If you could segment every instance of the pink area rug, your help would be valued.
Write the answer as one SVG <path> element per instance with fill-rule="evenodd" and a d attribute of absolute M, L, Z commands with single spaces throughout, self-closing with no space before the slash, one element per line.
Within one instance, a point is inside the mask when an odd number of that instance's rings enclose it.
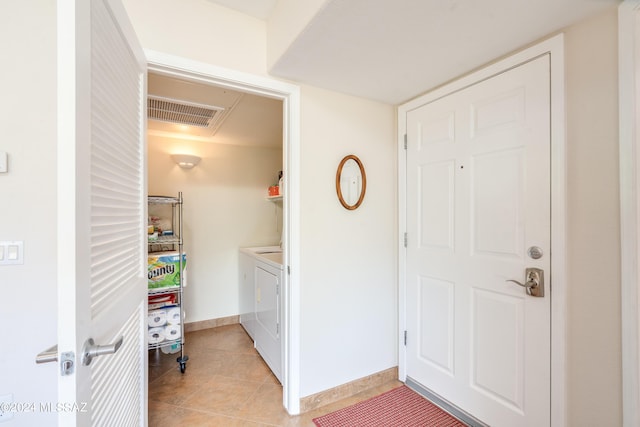
<path fill-rule="evenodd" d="M 424 398 L 410 389 L 406 386 L 401 386 L 370 399 L 314 419 L 313 422 L 319 427 L 456 427 L 465 425 Z"/>

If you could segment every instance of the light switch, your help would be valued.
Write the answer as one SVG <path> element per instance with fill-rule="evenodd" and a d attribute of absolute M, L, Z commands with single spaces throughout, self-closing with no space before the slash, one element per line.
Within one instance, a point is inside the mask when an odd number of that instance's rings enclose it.
<path fill-rule="evenodd" d="M 8 170 L 8 161 L 7 159 L 8 157 L 6 152 L 1 152 L 0 150 L 0 173 L 6 173 Z"/>
<path fill-rule="evenodd" d="M 0 241 L 0 266 L 5 265 L 9 265 L 24 264 L 24 253 L 23 249 L 24 241 Z"/>
<path fill-rule="evenodd" d="M 10 261 L 14 261 L 18 260 L 19 254 L 18 246 L 16 245 L 8 245 L 7 248 L 7 259 Z"/>

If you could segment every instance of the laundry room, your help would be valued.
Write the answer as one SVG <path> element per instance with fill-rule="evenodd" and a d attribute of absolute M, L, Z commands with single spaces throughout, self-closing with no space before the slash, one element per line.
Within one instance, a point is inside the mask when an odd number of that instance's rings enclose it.
<path fill-rule="evenodd" d="M 170 208 L 152 203 L 148 209 L 149 237 L 151 245 L 160 234 L 177 234 L 177 228 L 181 227 L 181 248 L 184 253 L 181 301 L 184 333 L 239 322 L 239 248 L 281 246 L 284 219 L 281 187 L 283 187 L 283 104 L 280 100 L 229 89 L 208 83 L 149 72 L 148 77 L 148 128 L 147 139 L 149 196 L 181 197 L 180 225 L 176 223 L 175 213 Z M 165 345 L 172 337 L 149 338 L 155 352 L 177 353 L 177 346 Z M 150 257 L 155 249 L 167 249 L 157 243 L 150 246 Z M 183 350 L 188 355 L 188 343 Z"/>

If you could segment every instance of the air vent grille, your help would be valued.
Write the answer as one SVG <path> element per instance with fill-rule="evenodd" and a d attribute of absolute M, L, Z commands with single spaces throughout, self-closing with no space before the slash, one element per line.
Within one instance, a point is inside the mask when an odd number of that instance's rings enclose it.
<path fill-rule="evenodd" d="M 185 125 L 207 128 L 213 124 L 217 115 L 222 112 L 225 108 L 207 105 L 148 95 L 148 118 L 152 120 Z"/>

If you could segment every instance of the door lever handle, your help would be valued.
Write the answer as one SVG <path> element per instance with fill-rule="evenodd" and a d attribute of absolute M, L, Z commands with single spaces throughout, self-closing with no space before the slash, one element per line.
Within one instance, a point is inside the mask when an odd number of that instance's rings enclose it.
<path fill-rule="evenodd" d="M 534 268 L 526 268 L 526 283 L 522 283 L 516 280 L 510 279 L 505 281 L 514 283 L 525 288 L 528 295 L 536 297 L 544 297 L 544 272 L 542 269 Z"/>
<path fill-rule="evenodd" d="M 82 362 L 84 366 L 90 365 L 94 357 L 105 355 L 112 354 L 118 351 L 121 346 L 123 342 L 124 337 L 122 335 L 117 341 L 111 344 L 102 346 L 100 345 L 96 345 L 93 339 L 89 338 L 85 343 L 83 347 L 83 353 Z"/>
<path fill-rule="evenodd" d="M 522 283 L 516 280 L 510 279 L 505 281 L 510 282 L 511 282 L 516 284 L 522 287 L 527 288 L 535 288 L 538 286 L 538 282 L 532 280 L 528 280 L 526 283 Z"/>
<path fill-rule="evenodd" d="M 40 364 L 53 362 L 57 362 L 58 358 L 58 348 L 57 344 L 41 352 L 37 355 L 35 360 L 37 364 Z"/>

